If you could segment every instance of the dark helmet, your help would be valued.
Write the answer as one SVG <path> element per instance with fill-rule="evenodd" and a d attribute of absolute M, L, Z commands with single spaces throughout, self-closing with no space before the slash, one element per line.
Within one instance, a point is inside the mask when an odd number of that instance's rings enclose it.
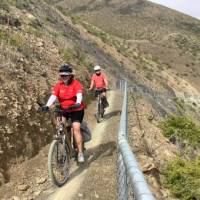
<path fill-rule="evenodd" d="M 59 71 L 59 75 L 73 75 L 73 70 L 71 66 L 69 64 L 65 63 L 66 64 L 62 64 L 60 67 Z"/>

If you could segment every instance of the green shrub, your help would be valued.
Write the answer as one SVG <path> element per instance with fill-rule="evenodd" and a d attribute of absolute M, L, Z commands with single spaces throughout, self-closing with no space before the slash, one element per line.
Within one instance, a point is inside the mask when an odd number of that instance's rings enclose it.
<path fill-rule="evenodd" d="M 86 54 L 84 53 L 84 49 L 83 48 L 80 44 L 76 43 L 73 48 L 73 53 L 75 57 L 79 62 L 80 63 L 84 63 L 86 59 Z"/>
<path fill-rule="evenodd" d="M 153 80 L 153 76 L 151 72 L 148 71 L 145 76 L 148 80 L 152 81 Z"/>
<path fill-rule="evenodd" d="M 182 140 L 184 140 L 188 142 L 191 145 L 195 147 L 199 145 L 200 141 L 200 129 L 191 119 L 184 116 L 175 116 L 171 115 L 173 116 L 169 116 L 165 121 L 161 122 L 161 127 L 163 131 L 163 133 L 167 138 L 171 138 L 169 137 L 174 136 Z"/>
<path fill-rule="evenodd" d="M 174 102 L 176 106 L 179 111 L 185 111 L 185 107 L 184 100 L 176 97 L 172 98 L 172 99 Z"/>
<path fill-rule="evenodd" d="M 73 57 L 74 59 L 74 57 L 73 53 L 71 49 L 61 48 L 60 50 L 59 48 L 59 53 L 64 60 L 67 61 L 71 60 Z"/>
<path fill-rule="evenodd" d="M 78 24 L 81 20 L 82 19 L 78 16 L 71 16 L 72 23 L 74 24 Z"/>
<path fill-rule="evenodd" d="M 0 41 L 3 41 L 8 44 L 13 46 L 17 46 L 17 47 L 21 45 L 22 45 L 23 41 L 23 38 L 18 34 L 13 34 L 9 35 L 5 32 L 2 30 L 0 30 Z"/>
<path fill-rule="evenodd" d="M 6 33 L 4 31 L 0 30 L 0 41 L 4 40 L 8 37 L 6 37 Z"/>
<path fill-rule="evenodd" d="M 30 27 L 26 30 L 27 32 L 27 33 L 35 35 L 37 37 L 42 37 L 43 33 L 41 29 L 40 28 L 36 28 Z"/>
<path fill-rule="evenodd" d="M 86 28 L 89 33 L 94 35 L 98 37 L 105 43 L 107 43 L 111 45 L 113 44 L 113 40 L 112 40 L 111 36 L 95 26 L 87 23 L 82 22 L 81 24 L 85 27 L 83 28 Z"/>
<path fill-rule="evenodd" d="M 57 19 L 50 15 L 49 15 L 47 16 L 46 17 L 46 21 L 52 23 L 52 24 L 56 24 L 57 23 Z"/>
<path fill-rule="evenodd" d="M 41 60 L 40 53 L 26 41 L 21 41 L 23 42 L 18 44 L 20 45 L 17 45 L 17 51 L 21 53 L 28 59 L 32 61 L 35 60 Z"/>
<path fill-rule="evenodd" d="M 2 9 L 8 11 L 9 11 L 9 4 L 8 6 L 7 2 L 3 2 L 5 1 L 1 2 L 0 3 L 0 9 Z"/>
<path fill-rule="evenodd" d="M 57 5 L 56 8 L 63 14 L 67 16 L 69 16 L 69 14 L 68 10 L 59 5 Z"/>
<path fill-rule="evenodd" d="M 181 200 L 199 200 L 200 198 L 200 159 L 193 161 L 177 159 L 177 160 L 170 162 L 164 172 L 165 177 L 163 182 L 165 187 L 170 190 L 171 193 L 177 198 Z"/>
<path fill-rule="evenodd" d="M 87 67 L 87 68 L 89 72 L 89 73 L 93 73 L 93 70 L 94 64 L 86 59 L 83 63 L 84 66 Z"/>
<path fill-rule="evenodd" d="M 15 6 L 16 4 L 16 0 L 1 0 L 0 3 L 0 9 L 6 10 L 9 11 L 9 5 Z"/>
<path fill-rule="evenodd" d="M 18 34 L 15 34 L 11 35 L 9 39 L 9 43 L 10 45 L 19 47 L 20 46 L 23 44 L 23 40 L 22 36 L 21 36 Z"/>

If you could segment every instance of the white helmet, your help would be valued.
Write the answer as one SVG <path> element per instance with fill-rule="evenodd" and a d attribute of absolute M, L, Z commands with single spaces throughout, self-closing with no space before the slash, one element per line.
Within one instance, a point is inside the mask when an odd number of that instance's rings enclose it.
<path fill-rule="evenodd" d="M 94 66 L 94 71 L 102 70 L 100 69 L 102 68 L 98 65 L 95 65 L 97 66 Z"/>

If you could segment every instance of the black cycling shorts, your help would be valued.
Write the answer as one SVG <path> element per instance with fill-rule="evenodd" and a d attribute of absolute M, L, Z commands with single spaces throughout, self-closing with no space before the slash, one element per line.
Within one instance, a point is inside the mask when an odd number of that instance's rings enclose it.
<path fill-rule="evenodd" d="M 67 121 L 69 119 L 71 119 L 72 124 L 73 122 L 77 122 L 82 123 L 84 115 L 84 110 L 79 110 L 81 111 L 76 111 L 72 112 L 68 113 L 70 112 L 63 113 L 63 116 L 66 117 Z"/>
<path fill-rule="evenodd" d="M 95 97 L 99 96 L 97 95 L 102 93 L 105 92 L 106 92 L 106 88 L 102 88 L 100 89 L 96 89 L 95 92 Z"/>

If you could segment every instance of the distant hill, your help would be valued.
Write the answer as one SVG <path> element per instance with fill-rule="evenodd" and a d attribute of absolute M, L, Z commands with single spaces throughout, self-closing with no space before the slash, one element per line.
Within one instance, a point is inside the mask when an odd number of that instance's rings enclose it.
<path fill-rule="evenodd" d="M 174 74 L 176 74 L 192 83 L 198 89 L 200 74 L 199 63 L 200 65 L 200 21 L 198 20 L 168 8 L 154 4 L 150 2 L 141 0 L 104 0 L 100 1 L 90 0 L 79 0 L 75 1 L 62 0 L 53 2 L 58 8 L 62 8 L 66 13 L 78 21 L 79 20 L 83 25 L 85 21 L 90 24 L 98 28 L 111 36 L 114 36 L 121 39 L 121 41 L 125 42 L 128 49 L 131 49 L 139 54 L 143 54 L 144 57 L 148 57 L 149 54 L 155 62 L 161 66 L 160 69 L 172 69 Z M 123 47 L 121 50 L 124 53 Z"/>
<path fill-rule="evenodd" d="M 154 41 L 158 41 L 167 35 L 173 32 L 180 32 L 184 34 L 189 34 L 194 37 L 198 38 L 200 31 L 200 23 L 198 20 L 162 6 L 157 5 L 150 2 L 138 0 L 128 0 L 124 1 L 114 0 L 107 0 L 97 1 L 83 0 L 85 1 L 78 0 L 75 2 L 62 0 L 64 1 L 58 1 L 57 5 L 61 5 L 65 8 L 71 13 L 81 17 L 82 19 L 87 21 L 95 25 L 109 33 L 120 37 L 126 39 L 148 39 Z"/>

